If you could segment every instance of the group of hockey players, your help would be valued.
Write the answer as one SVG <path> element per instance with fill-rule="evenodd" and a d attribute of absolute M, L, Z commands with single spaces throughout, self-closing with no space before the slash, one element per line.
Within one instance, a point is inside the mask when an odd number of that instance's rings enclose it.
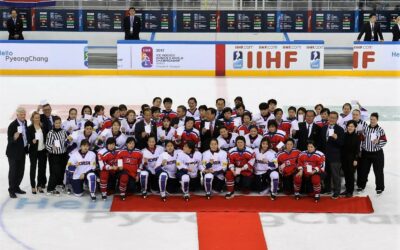
<path fill-rule="evenodd" d="M 273 200 L 277 199 L 278 193 L 291 194 L 298 200 L 303 195 L 310 195 L 318 202 L 321 193 L 332 194 L 333 200 L 341 196 L 352 197 L 356 173 L 359 193 L 365 188 L 370 167 L 372 164 L 377 180 L 377 194 L 383 193 L 383 158 L 376 154 L 386 143 L 386 137 L 382 128 L 377 125 L 378 113 L 372 113 L 369 118 L 366 110 L 358 103 L 345 103 L 340 114 L 319 104 L 312 109 L 290 107 L 286 110 L 277 107 L 277 101 L 273 99 L 259 104 L 259 111 L 254 113 L 246 110 L 242 97 L 236 97 L 234 108 L 226 107 L 224 98 L 216 99 L 216 107 L 198 106 L 196 98 L 189 98 L 187 107 L 183 105 L 178 106 L 175 112 L 172 99 L 155 97 L 151 106 L 143 104 L 139 113 L 122 104 L 106 110 L 101 104 L 94 107 L 85 106 L 80 110 L 71 107 L 67 120 L 61 121 L 60 117 L 52 115 L 51 105 L 44 102 L 32 116 L 27 135 L 29 145 L 36 147 L 36 158 L 31 160 L 31 174 L 32 192 L 43 192 L 46 185 L 45 167 L 48 159 L 50 168 L 50 178 L 47 188 L 47 195 L 59 195 L 62 191 L 81 196 L 88 190 L 92 200 L 96 201 L 96 193 L 100 192 L 102 199 L 106 200 L 109 194 L 118 194 L 123 201 L 128 194 L 140 194 L 144 199 L 150 194 L 159 194 L 162 200 L 166 201 L 169 194 L 182 193 L 185 200 L 190 200 L 190 193 L 205 192 L 205 198 L 210 199 L 213 194 L 225 192 L 226 199 L 231 199 L 239 191 L 243 194 L 254 192 L 269 196 Z M 341 176 L 345 174 L 346 190 L 341 192 Z M 40 166 L 36 182 L 36 165 Z"/>

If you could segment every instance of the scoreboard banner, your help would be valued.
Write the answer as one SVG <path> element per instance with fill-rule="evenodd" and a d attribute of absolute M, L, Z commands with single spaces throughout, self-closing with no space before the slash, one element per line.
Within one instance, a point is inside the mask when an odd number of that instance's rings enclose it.
<path fill-rule="evenodd" d="M 337 12 L 331 11 L 314 11 L 312 21 L 313 32 L 354 32 L 355 26 L 355 17 L 354 12 L 350 11 L 346 12 L 336 11 Z"/>
<path fill-rule="evenodd" d="M 323 41 L 312 41 L 308 42 L 277 42 L 253 44 L 243 44 L 239 43 L 235 44 L 225 44 L 225 58 L 226 70 L 233 71 L 254 71 L 277 70 L 320 70 L 324 69 L 324 45 Z"/>
<path fill-rule="evenodd" d="M 22 20 L 23 24 L 23 29 L 26 30 L 30 30 L 32 29 L 31 10 L 29 9 L 18 9 L 18 17 Z M 10 9 L 0 9 L 0 30 L 7 30 L 7 20 L 9 19 L 10 15 Z"/>
<path fill-rule="evenodd" d="M 39 31 L 79 31 L 79 11 L 74 10 L 41 9 L 37 9 L 35 13 L 35 29 Z"/>
<path fill-rule="evenodd" d="M 400 70 L 400 43 L 396 42 L 354 42 L 353 49 L 353 70 Z"/>
<path fill-rule="evenodd" d="M 16 41 L 0 40 L 0 69 L 64 69 L 88 69 L 88 41 L 31 41 L 27 40 L 23 41 Z"/>
<path fill-rule="evenodd" d="M 189 43 L 185 42 L 148 42 L 118 41 L 117 45 L 118 69 L 147 70 L 215 70 L 215 44 L 211 43 L 197 43 L 193 42 Z"/>

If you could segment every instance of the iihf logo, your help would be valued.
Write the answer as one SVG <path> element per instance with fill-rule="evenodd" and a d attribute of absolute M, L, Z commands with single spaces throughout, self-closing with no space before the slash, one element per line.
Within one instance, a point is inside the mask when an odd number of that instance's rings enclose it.
<path fill-rule="evenodd" d="M 141 61 L 142 67 L 147 68 L 151 68 L 153 64 L 153 51 L 152 47 L 143 47 L 141 53 Z"/>
<path fill-rule="evenodd" d="M 233 54 L 233 68 L 236 69 L 242 69 L 243 67 L 243 55 L 242 51 L 234 51 Z"/>
<path fill-rule="evenodd" d="M 318 51 L 312 51 L 311 54 L 310 63 L 310 67 L 313 69 L 319 69 L 321 67 L 320 52 Z"/>

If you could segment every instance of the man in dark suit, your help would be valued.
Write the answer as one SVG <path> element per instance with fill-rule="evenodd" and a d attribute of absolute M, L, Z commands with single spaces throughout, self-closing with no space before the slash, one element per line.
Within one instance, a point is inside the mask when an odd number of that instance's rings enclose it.
<path fill-rule="evenodd" d="M 339 197 L 341 188 L 341 178 L 340 174 L 341 166 L 341 154 L 343 143 L 344 133 L 344 129 L 340 126 L 337 123 L 339 116 L 338 112 L 332 111 L 329 115 L 328 124 L 324 126 L 321 130 L 320 137 L 320 150 L 324 153 L 326 158 L 325 171 L 326 175 L 324 179 L 324 193 L 331 193 L 332 182 L 333 184 L 333 194 L 332 199 L 336 199 Z"/>
<path fill-rule="evenodd" d="M 23 29 L 23 23 L 21 19 L 19 17 L 18 19 L 17 11 L 14 9 L 10 11 L 11 16 L 10 17 L 7 21 L 7 29 L 9 33 L 9 40 L 24 40 L 23 33 L 22 35 Z"/>
<path fill-rule="evenodd" d="M 293 137 L 298 140 L 297 144 L 297 148 L 302 151 L 308 150 L 307 149 L 307 142 L 311 140 L 315 142 L 317 145 L 317 149 L 319 148 L 318 141 L 319 143 L 320 131 L 320 127 L 315 124 L 314 123 L 314 119 L 316 115 L 314 110 L 307 110 L 306 115 L 305 122 L 300 122 L 299 125 L 299 130 L 295 131 L 294 132 Z"/>
<path fill-rule="evenodd" d="M 44 141 L 46 141 L 47 135 L 50 130 L 52 130 L 55 116 L 52 115 L 52 109 L 50 104 L 48 103 L 42 103 L 42 104 L 38 106 L 37 112 L 40 112 L 41 109 L 43 113 L 40 116 L 40 118 L 43 128 Z"/>
<path fill-rule="evenodd" d="M 8 142 L 6 152 L 8 158 L 9 166 L 9 172 L 8 176 L 9 184 L 9 192 L 10 198 L 17 198 L 16 194 L 26 194 L 26 192 L 20 189 L 20 185 L 22 181 L 24 175 L 25 165 L 25 158 L 28 151 L 28 134 L 27 123 L 25 119 L 26 115 L 26 111 L 22 108 L 18 108 L 16 112 L 17 119 L 15 120 L 9 125 L 7 133 Z"/>
<path fill-rule="evenodd" d="M 135 137 L 137 141 L 135 146 L 139 149 L 144 149 L 147 145 L 147 139 L 151 136 L 155 137 L 157 141 L 157 128 L 155 124 L 151 121 L 152 115 L 151 109 L 149 108 L 148 108 L 143 111 L 143 119 L 136 124 L 134 134 L 135 132 Z M 146 126 L 151 126 L 149 127 L 146 130 Z"/>
<path fill-rule="evenodd" d="M 396 18 L 394 26 L 392 28 L 393 40 L 391 41 L 397 41 L 397 43 L 400 39 L 400 15 Z"/>
<path fill-rule="evenodd" d="M 124 18 L 124 22 L 123 22 L 125 33 L 125 40 L 139 40 L 139 34 L 141 30 L 141 19 L 135 15 L 136 12 L 134 7 L 130 7 L 132 8 L 129 8 L 129 15 Z"/>
<path fill-rule="evenodd" d="M 216 119 L 217 111 L 216 109 L 212 108 L 208 108 L 206 114 L 206 120 L 202 120 L 200 126 L 201 152 L 203 152 L 209 149 L 210 147 L 209 145 L 212 138 L 217 138 L 219 135 L 219 131 L 222 126 L 224 126 L 222 122 Z M 206 125 L 207 122 L 207 127 Z"/>
<path fill-rule="evenodd" d="M 365 23 L 364 24 L 361 28 L 361 30 L 357 38 L 357 41 L 360 41 L 362 36 L 365 34 L 364 39 L 364 41 L 381 41 L 382 42 L 384 41 L 381 29 L 380 24 L 376 22 L 376 14 L 370 14 L 369 18 L 369 22 Z M 378 36 L 379 36 L 379 40 L 378 40 Z"/>

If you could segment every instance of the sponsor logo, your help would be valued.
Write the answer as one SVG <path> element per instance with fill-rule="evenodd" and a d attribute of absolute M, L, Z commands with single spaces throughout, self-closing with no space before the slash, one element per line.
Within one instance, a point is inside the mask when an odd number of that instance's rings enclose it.
<path fill-rule="evenodd" d="M 310 67 L 313 69 L 319 69 L 321 66 L 321 56 L 319 51 L 312 51 L 311 54 L 310 63 Z"/>
<path fill-rule="evenodd" d="M 84 49 L 84 64 L 87 68 L 88 66 L 88 46 L 85 46 Z"/>
<path fill-rule="evenodd" d="M 243 52 L 241 51 L 234 51 L 233 54 L 233 68 L 236 69 L 242 69 L 243 67 Z"/>
<path fill-rule="evenodd" d="M 151 68 L 153 65 L 153 48 L 151 47 L 143 47 L 141 51 L 141 61 L 142 67 L 147 68 Z"/>

